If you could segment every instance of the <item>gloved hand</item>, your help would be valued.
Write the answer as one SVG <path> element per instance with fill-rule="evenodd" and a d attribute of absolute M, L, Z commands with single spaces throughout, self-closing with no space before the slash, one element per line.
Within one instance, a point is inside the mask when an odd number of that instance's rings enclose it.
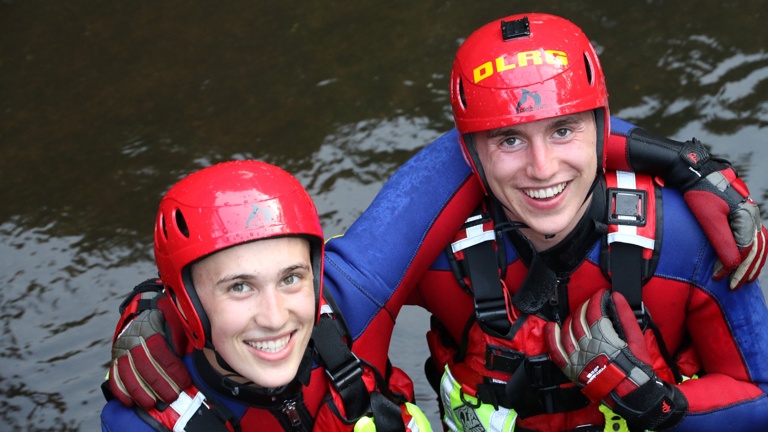
<path fill-rule="evenodd" d="M 651 361 L 642 332 L 631 308 L 624 297 L 619 294 L 602 290 L 596 293 L 564 321 L 562 330 L 555 322 L 546 323 L 545 332 L 551 359 L 571 381 L 582 387 L 582 392 L 594 402 L 600 401 L 624 418 L 633 430 L 660 430 L 676 426 L 684 417 L 688 408 L 687 399 L 677 387 L 659 379 L 649 365 Z"/>
<path fill-rule="evenodd" d="M 181 390 L 191 385 L 191 378 L 179 356 L 185 352 L 187 339 L 180 320 L 174 310 L 170 299 L 163 294 L 158 294 L 151 300 L 149 308 L 140 312 L 125 324 L 120 323 L 121 330 L 113 342 L 111 363 L 109 377 L 109 385 L 113 395 L 125 405 L 130 407 L 134 402 L 146 409 L 153 408 L 158 400 L 167 403 L 173 402 L 178 396 Z"/>
<path fill-rule="evenodd" d="M 694 214 L 720 259 L 716 265 L 714 278 L 718 280 L 730 275 L 730 287 L 735 290 L 744 284 L 755 280 L 766 260 L 766 238 L 768 232 L 762 224 L 759 208 L 749 195 L 749 189 L 727 161 L 713 157 L 708 153 L 700 141 L 694 139 L 685 143 L 678 159 L 665 179 L 668 184 L 681 190 L 688 206 Z"/>

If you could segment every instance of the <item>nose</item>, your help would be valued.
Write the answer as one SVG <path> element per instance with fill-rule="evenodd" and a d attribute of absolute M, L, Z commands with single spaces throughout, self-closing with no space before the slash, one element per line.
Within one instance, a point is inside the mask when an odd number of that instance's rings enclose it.
<path fill-rule="evenodd" d="M 285 300 L 278 290 L 274 289 L 265 289 L 258 298 L 258 304 L 254 318 L 258 326 L 271 330 L 279 330 L 286 324 L 289 314 L 287 308 L 287 304 Z"/>
<path fill-rule="evenodd" d="M 558 170 L 557 150 L 544 139 L 533 139 L 528 152 L 529 163 L 527 165 L 527 173 L 529 177 L 542 180 L 551 178 Z"/>

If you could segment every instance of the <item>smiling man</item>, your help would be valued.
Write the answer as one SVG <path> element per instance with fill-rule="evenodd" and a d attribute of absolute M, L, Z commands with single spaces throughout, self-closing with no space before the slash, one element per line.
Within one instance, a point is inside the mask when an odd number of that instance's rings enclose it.
<path fill-rule="evenodd" d="M 768 312 L 759 284 L 747 281 L 739 291 L 714 275 L 718 255 L 677 191 L 661 187 L 649 176 L 605 170 L 605 143 L 612 135 L 606 83 L 595 49 L 581 30 L 563 18 L 542 14 L 508 16 L 483 26 L 468 37 L 457 52 L 451 78 L 451 100 L 461 145 L 488 199 L 466 223 L 444 258 L 438 260 L 419 284 L 415 302 L 427 305 L 433 314 L 433 333 L 429 338 L 433 361 L 443 374 L 438 387 L 447 430 L 544 431 L 684 430 L 689 431 L 768 430 L 768 334 Z M 683 169 L 669 177 L 678 187 L 685 176 L 709 180 L 720 191 L 740 187 L 725 166 L 702 166 L 709 156 L 692 141 L 680 152 Z M 613 122 L 619 134 L 630 131 L 620 122 Z"/>

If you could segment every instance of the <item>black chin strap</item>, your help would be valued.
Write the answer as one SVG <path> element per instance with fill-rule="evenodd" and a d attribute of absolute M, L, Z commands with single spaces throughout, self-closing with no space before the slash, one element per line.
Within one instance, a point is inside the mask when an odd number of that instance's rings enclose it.
<path fill-rule="evenodd" d="M 250 380 L 244 377 L 233 369 L 219 353 L 217 350 L 213 349 L 211 344 L 207 343 L 214 353 L 217 364 L 222 368 L 230 373 L 225 375 L 219 374 L 220 378 L 219 382 L 221 386 L 226 389 L 234 396 L 238 396 L 242 389 L 247 389 L 270 395 L 283 392 L 288 387 L 295 387 L 308 384 L 312 365 L 312 357 L 310 347 L 306 349 L 297 372 L 296 378 L 288 385 L 275 388 L 261 388 L 257 386 Z M 235 378 L 243 378 L 245 381 L 236 380 Z"/>

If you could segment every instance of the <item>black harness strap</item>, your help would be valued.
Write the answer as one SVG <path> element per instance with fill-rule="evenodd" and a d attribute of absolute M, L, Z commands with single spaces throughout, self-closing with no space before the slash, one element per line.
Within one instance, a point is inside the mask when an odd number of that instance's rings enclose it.
<path fill-rule="evenodd" d="M 314 342 L 314 348 L 317 353 L 331 383 L 342 399 L 347 420 L 356 420 L 367 414 L 372 413 L 376 426 L 376 430 L 380 432 L 398 432 L 406 430 L 399 406 L 378 391 L 369 391 L 363 380 L 364 371 L 362 362 L 351 350 L 344 338 L 350 339 L 347 328 L 341 317 L 330 313 L 322 313 L 319 322 L 314 328 L 312 338 Z M 326 299 L 330 305 L 327 309 L 332 312 L 335 307 L 335 303 L 328 293 L 324 293 Z"/>
<path fill-rule="evenodd" d="M 625 297 L 639 321 L 644 320 L 644 307 L 642 303 L 642 259 L 643 248 L 637 245 L 627 243 L 615 242 L 611 244 L 610 261 L 611 265 L 612 287 L 613 291 L 621 293 Z"/>
<path fill-rule="evenodd" d="M 370 395 L 372 412 L 376 427 L 376 431 L 397 432 L 405 431 L 405 425 L 398 405 L 379 392 L 372 392 Z"/>
<path fill-rule="evenodd" d="M 507 311 L 507 303 L 499 276 L 499 271 L 493 241 L 483 241 L 464 249 L 464 255 L 467 263 L 468 275 L 474 295 L 475 313 L 480 326 L 486 333 L 490 330 L 492 334 L 505 335 L 509 332 L 511 325 Z"/>
<path fill-rule="evenodd" d="M 358 418 L 366 414 L 370 405 L 369 393 L 362 379 L 363 369 L 361 362 L 352 352 L 344 341 L 344 336 L 330 314 L 322 314 L 318 324 L 314 328 L 312 338 L 314 342 L 314 348 L 317 352 L 325 368 L 326 374 L 343 401 L 346 414 L 348 418 Z"/>
<path fill-rule="evenodd" d="M 642 302 L 642 287 L 645 276 L 643 272 L 643 247 L 638 244 L 617 240 L 610 243 L 609 264 L 613 291 L 621 293 L 626 299 L 633 310 L 639 322 L 643 325 L 645 311 Z M 647 203 L 648 195 L 645 190 L 620 188 L 607 188 L 607 221 L 609 225 L 641 227 L 647 225 Z"/>

